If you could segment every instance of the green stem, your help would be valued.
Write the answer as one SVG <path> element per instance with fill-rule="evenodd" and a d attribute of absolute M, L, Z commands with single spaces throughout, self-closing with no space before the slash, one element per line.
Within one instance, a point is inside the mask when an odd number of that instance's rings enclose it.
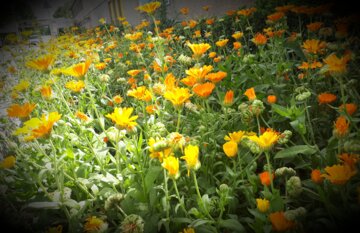
<path fill-rule="evenodd" d="M 202 207 L 202 208 L 205 212 L 206 215 L 212 220 L 214 220 L 208 211 L 208 210 L 204 202 L 203 201 L 202 197 L 200 193 L 198 184 L 195 171 L 192 171 L 194 180 L 194 183 L 197 195 L 200 203 L 201 203 Z"/>
<path fill-rule="evenodd" d="M 166 232 L 169 233 L 170 233 L 169 225 L 170 219 L 170 205 L 169 200 L 168 183 L 167 185 L 168 180 L 167 173 L 166 174 L 166 169 L 163 169 L 164 181 L 165 195 L 166 203 L 165 201 L 166 207 L 165 205 L 166 215 L 166 220 L 165 224 Z"/>
<path fill-rule="evenodd" d="M 188 216 L 188 213 L 186 209 L 183 201 L 180 196 L 177 186 L 176 180 L 174 179 L 172 179 L 173 181 L 174 186 L 177 197 L 179 201 L 180 205 L 186 216 Z"/>
<path fill-rule="evenodd" d="M 272 174 L 272 170 L 270 160 L 270 156 L 268 152 L 269 151 L 265 151 L 265 154 L 267 162 L 268 171 L 270 178 L 271 186 L 271 190 L 273 194 L 274 189 L 273 180 Z"/>
<path fill-rule="evenodd" d="M 180 126 L 181 112 L 182 109 L 179 109 L 178 111 L 178 115 L 177 122 L 176 131 L 174 132 L 179 132 Z"/>

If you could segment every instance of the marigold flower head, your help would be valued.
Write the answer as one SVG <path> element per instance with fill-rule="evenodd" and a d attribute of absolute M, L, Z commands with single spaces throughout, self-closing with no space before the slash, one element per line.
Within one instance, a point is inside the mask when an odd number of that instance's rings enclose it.
<path fill-rule="evenodd" d="M 252 87 L 248 89 L 247 89 L 244 94 L 245 95 L 247 96 L 249 101 L 252 101 L 256 99 L 255 89 Z"/>
<path fill-rule="evenodd" d="M 223 39 L 218 41 L 215 43 L 218 47 L 223 47 L 228 43 L 229 39 Z"/>
<path fill-rule="evenodd" d="M 12 105 L 7 108 L 7 113 L 9 117 L 16 117 L 21 119 L 25 119 L 29 116 L 36 106 L 36 104 L 32 104 L 27 102 L 23 105 L 15 104 Z"/>
<path fill-rule="evenodd" d="M 187 7 L 183 7 L 179 10 L 181 14 L 186 15 L 189 13 L 189 8 Z"/>
<path fill-rule="evenodd" d="M 202 98 L 208 98 L 210 94 L 211 94 L 215 87 L 215 84 L 214 84 L 210 82 L 205 82 L 207 83 L 199 84 L 195 85 L 192 89 L 195 94 Z"/>
<path fill-rule="evenodd" d="M 50 99 L 52 95 L 52 90 L 51 86 L 45 85 L 41 87 L 40 90 L 41 96 L 46 99 Z"/>
<path fill-rule="evenodd" d="M 274 212 L 269 215 L 269 218 L 272 224 L 272 229 L 275 231 L 284 232 L 291 229 L 295 226 L 295 222 L 290 220 L 286 219 L 283 211 L 277 211 L 279 212 Z"/>
<path fill-rule="evenodd" d="M 91 233 L 102 232 L 106 230 L 108 226 L 108 224 L 102 220 L 102 219 L 95 216 L 91 216 L 87 218 L 85 223 L 84 226 L 84 231 L 87 233 Z"/>
<path fill-rule="evenodd" d="M 30 82 L 26 80 L 21 80 L 18 84 L 13 87 L 13 91 L 20 92 L 25 91 L 30 86 Z"/>
<path fill-rule="evenodd" d="M 179 169 L 179 159 L 173 156 L 169 156 L 169 157 L 164 158 L 162 163 L 162 167 L 164 167 L 168 172 L 170 177 L 174 179 L 176 179 L 180 176 Z"/>
<path fill-rule="evenodd" d="M 235 40 L 239 40 L 242 36 L 243 38 L 243 32 L 240 32 L 238 31 L 234 33 L 233 32 L 232 36 Z"/>
<path fill-rule="evenodd" d="M 241 15 L 247 17 L 254 13 L 257 9 L 255 7 L 251 7 L 251 8 L 242 9 L 238 11 L 237 12 L 238 15 Z"/>
<path fill-rule="evenodd" d="M 222 71 L 219 71 L 215 73 L 210 73 L 205 76 L 206 79 L 214 83 L 218 83 L 219 82 L 226 77 L 227 77 L 227 73 Z"/>
<path fill-rule="evenodd" d="M 69 67 L 61 70 L 61 71 L 63 74 L 78 78 L 82 78 L 87 72 L 90 66 L 91 62 L 92 61 L 88 60 L 87 61 L 76 64 Z"/>
<path fill-rule="evenodd" d="M 339 58 L 335 53 L 332 54 L 328 56 L 323 60 L 326 65 L 327 71 L 328 71 L 332 74 L 342 74 L 346 72 L 347 70 L 347 63 L 348 63 L 350 59 L 348 56 L 344 56 Z"/>
<path fill-rule="evenodd" d="M 258 33 L 254 36 L 255 37 L 251 39 L 252 42 L 257 45 L 257 46 L 266 44 L 268 39 L 267 38 L 264 34 L 260 33 Z"/>
<path fill-rule="evenodd" d="M 322 175 L 320 170 L 318 169 L 313 169 L 311 172 L 311 179 L 314 183 L 318 184 L 322 183 L 324 179 L 321 175 Z"/>
<path fill-rule="evenodd" d="M 200 168 L 200 162 L 198 158 L 199 156 L 199 147 L 196 145 L 189 145 L 185 147 L 184 152 L 185 155 L 181 157 L 180 158 L 185 160 L 187 165 L 188 173 L 188 177 L 189 175 L 190 169 L 192 169 L 196 170 Z"/>
<path fill-rule="evenodd" d="M 257 209 L 261 212 L 263 213 L 267 212 L 270 206 L 270 204 L 269 200 L 261 198 L 257 198 L 256 201 L 257 205 Z"/>
<path fill-rule="evenodd" d="M 349 166 L 345 164 L 346 165 L 335 164 L 337 165 L 329 166 L 331 167 L 328 166 L 325 168 L 326 174 L 322 174 L 322 178 L 323 177 L 331 182 L 331 183 L 339 185 L 343 185 L 343 184 L 347 183 L 348 180 L 358 172 Z"/>
<path fill-rule="evenodd" d="M 339 110 L 345 112 L 351 116 L 352 115 L 357 111 L 357 105 L 353 103 L 348 103 L 344 105 L 345 104 L 343 104 L 339 106 Z"/>
<path fill-rule="evenodd" d="M 85 122 L 89 121 L 90 119 L 86 114 L 80 111 L 77 111 L 75 114 L 76 117 Z"/>
<path fill-rule="evenodd" d="M 123 98 L 119 95 L 114 95 L 116 96 L 113 96 L 112 100 L 117 104 L 119 104 L 123 102 Z"/>
<path fill-rule="evenodd" d="M 273 22 L 275 22 L 279 20 L 285 16 L 286 15 L 282 12 L 276 12 L 267 16 L 267 19 Z"/>
<path fill-rule="evenodd" d="M 16 161 L 16 157 L 12 155 L 8 156 L 7 156 L 1 161 L 0 162 L 0 168 L 7 169 L 9 169 L 15 166 Z"/>
<path fill-rule="evenodd" d="M 349 131 L 349 126 L 350 124 L 344 116 L 339 116 L 336 120 L 334 124 L 334 133 L 338 138 L 342 138 L 348 135 Z"/>
<path fill-rule="evenodd" d="M 207 50 L 211 48 L 210 44 L 206 43 L 195 44 L 187 43 L 188 47 L 192 50 L 194 58 L 200 58 Z"/>
<path fill-rule="evenodd" d="M 246 134 L 246 133 L 247 132 L 239 130 L 241 131 L 237 131 L 230 133 L 224 137 L 224 140 L 229 141 L 233 141 L 237 143 L 239 143 L 241 140 Z"/>
<path fill-rule="evenodd" d="M 77 81 L 72 80 L 72 81 L 67 82 L 65 85 L 66 88 L 69 89 L 74 92 L 78 92 L 82 91 L 85 87 L 85 85 L 84 81 L 81 80 Z"/>
<path fill-rule="evenodd" d="M 158 1 L 153 1 L 155 2 L 150 2 L 146 4 L 140 6 L 135 9 L 141 12 L 145 12 L 149 14 L 151 14 L 155 12 L 161 5 L 162 4 Z"/>
<path fill-rule="evenodd" d="M 229 106 L 233 104 L 234 100 L 234 92 L 231 90 L 230 90 L 226 92 L 225 95 L 223 103 L 225 106 Z"/>
<path fill-rule="evenodd" d="M 115 123 L 118 128 L 122 129 L 126 129 L 132 131 L 137 124 L 135 121 L 138 117 L 139 116 L 131 116 L 132 113 L 134 109 L 132 108 L 119 108 L 115 107 L 114 112 L 110 114 L 107 114 L 106 117 L 109 118 Z"/>
<path fill-rule="evenodd" d="M 164 94 L 164 98 L 170 101 L 171 101 L 175 108 L 177 108 L 182 107 L 185 102 L 189 100 L 189 99 L 192 95 L 189 90 L 188 88 L 181 88 L 177 87 L 171 90 L 166 90 Z"/>
<path fill-rule="evenodd" d="M 312 23 L 306 25 L 306 26 L 309 31 L 314 32 L 318 31 L 322 26 L 324 24 L 321 22 L 314 22 Z"/>
<path fill-rule="evenodd" d="M 51 54 L 46 54 L 48 55 L 44 55 L 36 59 L 26 62 L 26 65 L 27 67 L 42 71 L 44 71 L 48 70 L 50 66 L 54 63 L 55 59 L 55 56 Z"/>
<path fill-rule="evenodd" d="M 238 143 L 234 142 L 236 141 L 230 140 L 232 141 L 229 141 L 223 144 L 223 150 L 227 157 L 231 158 L 236 156 L 238 151 Z"/>
<path fill-rule="evenodd" d="M 276 143 L 280 136 L 278 135 L 280 134 L 275 131 L 271 130 L 266 130 L 262 135 L 258 136 L 256 135 L 246 136 L 248 139 L 256 143 L 263 151 L 267 151 L 271 149 L 275 143 Z"/>
<path fill-rule="evenodd" d="M 339 159 L 343 162 L 344 165 L 348 165 L 349 166 L 354 170 L 357 162 L 360 160 L 360 156 L 357 154 L 353 154 L 343 153 L 339 155 L 338 154 Z"/>
<path fill-rule="evenodd" d="M 128 90 L 127 95 L 128 96 L 130 96 L 136 98 L 136 99 L 144 101 L 149 102 L 152 100 L 152 95 L 150 91 L 148 90 L 146 86 L 141 86 L 134 89 Z"/>
<path fill-rule="evenodd" d="M 240 42 L 236 41 L 237 42 L 233 42 L 233 49 L 236 50 L 240 49 L 242 46 L 242 44 Z"/>
<path fill-rule="evenodd" d="M 326 42 L 315 39 L 309 39 L 304 42 L 303 42 L 302 46 L 305 51 L 306 52 L 312 54 L 321 54 L 323 53 L 325 48 L 326 48 Z"/>
<path fill-rule="evenodd" d="M 333 102 L 337 99 L 336 95 L 329 93 L 323 93 L 319 94 L 317 99 L 318 99 L 319 104 L 328 104 Z"/>
<path fill-rule="evenodd" d="M 269 104 L 273 104 L 277 102 L 277 97 L 274 95 L 268 95 L 267 97 L 267 101 Z"/>
<path fill-rule="evenodd" d="M 267 171 L 265 171 L 261 173 L 260 172 L 259 176 L 261 184 L 265 186 L 270 186 L 271 182 L 271 180 L 275 179 L 274 178 L 274 174 L 273 173 L 270 177 L 270 173 Z"/>

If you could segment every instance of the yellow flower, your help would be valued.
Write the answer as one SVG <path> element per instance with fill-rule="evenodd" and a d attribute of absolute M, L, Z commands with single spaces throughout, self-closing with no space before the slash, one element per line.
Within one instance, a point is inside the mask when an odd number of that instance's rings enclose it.
<path fill-rule="evenodd" d="M 163 167 L 169 172 L 169 176 L 174 179 L 176 179 L 180 176 L 179 169 L 179 159 L 173 156 L 170 156 L 163 159 L 162 167 Z"/>
<path fill-rule="evenodd" d="M 200 58 L 207 50 L 211 48 L 210 44 L 206 43 L 194 44 L 188 43 L 187 45 L 189 46 L 193 53 L 194 58 Z"/>
<path fill-rule="evenodd" d="M 218 41 L 215 43 L 218 47 L 223 47 L 228 43 L 229 39 L 223 39 Z"/>
<path fill-rule="evenodd" d="M 151 14 L 161 6 L 161 3 L 158 1 L 153 1 L 155 2 L 150 2 L 146 4 L 140 6 L 135 9 L 139 10 L 141 12 L 145 12 L 149 14 Z"/>
<path fill-rule="evenodd" d="M 264 213 L 268 211 L 270 204 L 269 200 L 260 198 L 257 198 L 256 201 L 257 205 L 257 209 L 261 212 Z"/>
<path fill-rule="evenodd" d="M 36 104 L 26 103 L 24 105 L 20 105 L 16 104 L 11 105 L 7 110 L 8 116 L 11 117 L 16 117 L 22 119 L 24 119 L 28 117 L 33 110 L 35 108 Z"/>
<path fill-rule="evenodd" d="M 0 168 L 9 169 L 15 166 L 16 161 L 16 157 L 11 155 L 6 157 L 0 162 Z"/>
<path fill-rule="evenodd" d="M 316 54 L 321 54 L 323 53 L 326 46 L 326 43 L 323 41 L 322 41 L 315 39 L 309 39 L 305 41 L 302 46 L 307 53 Z"/>
<path fill-rule="evenodd" d="M 54 55 L 50 54 L 48 54 L 40 57 L 34 60 L 31 60 L 25 63 L 27 67 L 42 71 L 44 71 L 48 70 L 49 67 L 54 63 L 55 59 Z"/>
<path fill-rule="evenodd" d="M 52 90 L 51 86 L 50 86 L 45 85 L 41 87 L 40 92 L 42 97 L 46 99 L 50 99 L 52 95 Z"/>
<path fill-rule="evenodd" d="M 322 174 L 322 177 L 329 180 L 331 183 L 340 185 L 344 184 L 353 176 L 358 172 L 356 170 L 351 168 L 349 165 L 345 164 L 346 165 L 341 165 L 337 164 L 330 167 L 328 165 L 325 169 L 325 172 L 326 170 L 327 174 Z"/>
<path fill-rule="evenodd" d="M 197 95 L 202 98 L 207 98 L 211 94 L 215 87 L 215 84 L 214 84 L 210 82 L 205 82 L 207 83 L 199 84 L 195 85 L 192 90 Z"/>
<path fill-rule="evenodd" d="M 76 117 L 85 122 L 89 121 L 91 119 L 84 113 L 79 111 L 78 110 L 75 114 Z"/>
<path fill-rule="evenodd" d="M 182 232 L 178 232 L 181 233 L 195 233 L 195 232 L 194 228 L 185 228 L 185 230 L 184 228 Z"/>
<path fill-rule="evenodd" d="M 244 131 L 236 131 L 238 132 L 229 133 L 229 135 L 226 135 L 224 138 L 224 140 L 229 141 L 233 141 L 237 143 L 239 143 L 244 136 L 245 136 L 246 132 Z"/>
<path fill-rule="evenodd" d="M 47 233 L 62 233 L 63 229 L 63 226 L 61 225 L 57 225 L 59 226 L 49 227 L 46 232 Z"/>
<path fill-rule="evenodd" d="M 61 71 L 63 74 L 78 78 L 82 78 L 87 72 L 91 63 L 90 59 L 85 62 L 79 63 L 71 66 L 67 68 L 61 70 Z"/>
<path fill-rule="evenodd" d="M 150 155 L 151 158 L 158 158 L 161 163 L 163 162 L 163 159 L 171 155 L 172 154 L 172 150 L 169 145 L 167 141 L 163 138 L 156 138 L 156 139 L 151 137 L 148 142 Z"/>
<path fill-rule="evenodd" d="M 42 115 L 41 120 L 40 118 L 41 122 L 37 127 L 32 130 L 32 133 L 31 138 L 42 138 L 46 137 L 51 133 L 54 123 L 60 120 L 61 116 L 62 115 L 57 112 L 50 112 L 47 117 L 44 115 Z"/>
<path fill-rule="evenodd" d="M 205 77 L 208 73 L 212 71 L 213 67 L 214 66 L 208 65 L 210 66 L 205 65 L 204 66 L 200 68 L 194 67 L 190 68 L 190 69 L 185 71 L 186 74 L 196 79 L 198 83 L 199 82 L 202 82 L 205 78 Z"/>
<path fill-rule="evenodd" d="M 107 229 L 108 225 L 108 224 L 101 219 L 95 216 L 91 216 L 86 219 L 86 223 L 84 225 L 84 231 L 87 233 L 92 233 L 101 232 Z"/>
<path fill-rule="evenodd" d="M 127 71 L 127 75 L 128 74 L 132 77 L 134 77 L 142 71 L 138 69 L 135 69 Z"/>
<path fill-rule="evenodd" d="M 233 140 L 226 142 L 223 146 L 223 150 L 227 157 L 232 158 L 230 157 L 235 157 L 237 155 L 238 149 L 238 144 L 234 141 Z"/>
<path fill-rule="evenodd" d="M 191 169 L 197 170 L 200 166 L 201 165 L 199 159 L 198 160 L 199 154 L 199 148 L 197 145 L 193 146 L 194 145 L 189 145 L 187 146 L 186 146 L 184 151 L 185 155 L 181 157 L 180 158 L 185 160 L 187 165 L 188 173 L 188 177 Z"/>
<path fill-rule="evenodd" d="M 146 86 L 140 86 L 135 89 L 129 90 L 128 89 L 127 96 L 130 96 L 136 98 L 136 99 L 148 102 L 152 100 L 152 95 L 150 91 L 148 90 Z"/>
<path fill-rule="evenodd" d="M 65 87 L 69 89 L 74 92 L 79 92 L 85 88 L 85 84 L 84 81 L 80 80 L 78 81 L 70 81 L 65 84 Z"/>
<path fill-rule="evenodd" d="M 263 151 L 267 151 L 271 149 L 274 144 L 276 143 L 279 138 L 279 135 L 275 131 L 269 130 L 265 132 L 260 136 L 258 137 L 257 135 L 247 136 L 246 137 L 257 144 Z"/>
<path fill-rule="evenodd" d="M 132 112 L 133 112 L 133 108 L 117 108 L 117 106 L 114 110 L 114 112 L 110 114 L 107 114 L 106 117 L 111 119 L 116 125 L 118 127 L 121 129 L 133 130 L 134 128 L 137 124 L 135 121 L 138 117 L 139 116 L 131 116 Z"/>
<path fill-rule="evenodd" d="M 21 80 L 17 85 L 13 87 L 13 91 L 20 92 L 24 91 L 25 90 L 30 86 L 30 82 L 26 80 Z"/>
<path fill-rule="evenodd" d="M 233 35 L 232 33 L 232 37 L 236 40 L 241 39 L 239 38 L 243 37 L 243 32 L 240 32 L 239 31 L 235 32 Z"/>
<path fill-rule="evenodd" d="M 331 73 L 337 74 L 341 74 L 346 72 L 347 70 L 347 64 L 349 60 L 349 57 L 345 56 L 340 58 L 336 56 L 337 55 L 333 53 L 324 59 L 324 62 L 326 65 L 327 70 Z"/>
<path fill-rule="evenodd" d="M 170 101 L 171 101 L 175 108 L 179 108 L 180 107 L 192 96 L 187 88 L 181 88 L 177 87 L 170 90 L 165 91 L 164 96 L 164 98 Z"/>

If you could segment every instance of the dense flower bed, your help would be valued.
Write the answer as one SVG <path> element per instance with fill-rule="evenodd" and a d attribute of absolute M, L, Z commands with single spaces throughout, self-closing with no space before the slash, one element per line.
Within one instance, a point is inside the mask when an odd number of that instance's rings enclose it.
<path fill-rule="evenodd" d="M 332 5 L 285 5 L 236 9 L 219 18 L 190 19 L 167 26 L 156 18 L 161 2 L 153 2 L 138 8 L 148 18 L 134 28 L 122 17 L 117 25 L 109 25 L 101 18 L 100 26 L 86 31 L 73 26 L 69 32 L 33 49 L 19 43 L 13 47 L 2 48 L 11 54 L 11 59 L 4 62 L 1 86 L 4 97 L 11 97 L 13 103 L 6 108 L 7 116 L 2 118 L 0 177 L 1 202 L 4 206 L 2 212 L 11 226 L 17 224 L 25 232 L 268 232 L 276 231 L 307 232 L 338 230 L 350 225 L 360 216 L 359 135 L 359 88 L 358 17 L 353 15 L 339 17 L 331 13 Z M 180 13 L 186 16 L 190 8 L 183 8 Z"/>

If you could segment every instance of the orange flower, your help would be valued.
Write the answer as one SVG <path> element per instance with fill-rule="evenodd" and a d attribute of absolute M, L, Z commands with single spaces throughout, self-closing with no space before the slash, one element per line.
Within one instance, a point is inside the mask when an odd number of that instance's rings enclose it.
<path fill-rule="evenodd" d="M 99 70 L 102 70 L 106 68 L 107 64 L 103 62 L 95 64 L 95 68 Z"/>
<path fill-rule="evenodd" d="M 339 116 L 336 120 L 334 124 L 334 134 L 339 138 L 346 137 L 349 132 L 349 128 L 350 122 L 348 122 L 346 118 L 343 116 Z"/>
<path fill-rule="evenodd" d="M 207 82 L 203 84 L 199 84 L 193 87 L 193 89 L 192 89 L 195 93 L 196 94 L 202 98 L 207 98 L 212 92 L 216 85 L 210 82 Z"/>
<path fill-rule="evenodd" d="M 266 44 L 268 39 L 267 38 L 264 34 L 260 33 L 258 33 L 254 36 L 255 37 L 251 39 L 252 42 L 257 45 L 257 46 Z"/>
<path fill-rule="evenodd" d="M 347 64 L 350 58 L 349 56 L 346 56 L 339 58 L 333 53 L 324 59 L 324 62 L 327 66 L 327 70 L 331 73 L 339 74 L 344 73 L 347 71 Z"/>
<path fill-rule="evenodd" d="M 49 67 L 54 63 L 55 59 L 54 55 L 50 54 L 49 55 L 45 55 L 34 60 L 33 60 L 26 62 L 26 65 L 27 67 L 42 71 L 44 71 L 48 70 Z"/>
<path fill-rule="evenodd" d="M 7 113 L 9 117 L 16 117 L 21 119 L 25 119 L 25 118 L 29 117 L 30 113 L 32 112 L 36 105 L 37 104 L 26 103 L 23 105 L 14 104 L 7 108 Z"/>
<path fill-rule="evenodd" d="M 190 20 L 189 22 L 189 26 L 190 28 L 194 28 L 197 24 L 197 21 L 193 20 Z"/>
<path fill-rule="evenodd" d="M 208 73 L 212 71 L 213 67 L 214 66 L 208 65 L 210 66 L 205 65 L 204 66 L 200 68 L 194 67 L 190 68 L 190 69 L 185 71 L 186 74 L 196 79 L 198 83 L 199 82 L 202 82 L 205 78 L 205 77 Z"/>
<path fill-rule="evenodd" d="M 245 95 L 247 96 L 249 101 L 252 101 L 256 99 L 256 96 L 254 88 L 253 87 L 248 89 L 247 89 L 244 94 Z"/>
<path fill-rule="evenodd" d="M 116 95 L 112 98 L 113 100 L 116 104 L 119 104 L 123 102 L 123 98 L 119 95 Z"/>
<path fill-rule="evenodd" d="M 67 75 L 78 78 L 82 78 L 87 72 L 91 63 L 90 59 L 85 62 L 79 63 L 71 66 L 67 68 L 63 69 L 62 70 L 61 72 L 66 75 Z"/>
<path fill-rule="evenodd" d="M 311 179 L 314 183 L 318 184 L 322 183 L 324 178 L 321 175 L 321 171 L 318 169 L 313 169 L 311 172 Z"/>
<path fill-rule="evenodd" d="M 223 103 L 225 106 L 229 106 L 232 105 L 233 101 L 234 103 L 234 92 L 231 90 L 230 90 L 226 92 Z"/>
<path fill-rule="evenodd" d="M 180 13 L 184 15 L 187 15 L 189 12 L 189 8 L 188 7 L 184 7 L 180 9 Z"/>
<path fill-rule="evenodd" d="M 218 47 L 223 47 L 228 43 L 229 39 L 223 39 L 218 41 L 215 43 Z"/>
<path fill-rule="evenodd" d="M 360 158 L 358 154 L 352 154 L 345 153 L 338 155 L 338 156 L 343 163 L 344 165 L 348 165 L 349 166 L 354 170 L 356 167 L 356 163 L 358 162 Z"/>
<path fill-rule="evenodd" d="M 269 95 L 268 97 L 267 95 L 267 100 L 269 104 L 273 104 L 277 102 L 277 97 L 274 95 Z"/>
<path fill-rule="evenodd" d="M 217 83 L 219 82 L 226 77 L 227 77 L 227 73 L 222 71 L 219 71 L 215 73 L 210 73 L 205 76 L 206 79 L 216 84 Z"/>
<path fill-rule="evenodd" d="M 256 8 L 252 7 L 250 8 L 244 9 L 237 11 L 237 12 L 238 15 L 247 16 L 245 17 L 249 16 L 257 10 Z"/>
<path fill-rule="evenodd" d="M 351 116 L 352 115 L 357 111 L 357 105 L 353 103 L 350 103 L 346 104 L 345 105 L 343 104 L 339 106 L 339 110 L 345 112 Z"/>
<path fill-rule="evenodd" d="M 274 212 L 269 215 L 269 218 L 272 224 L 272 229 L 275 231 L 284 232 L 294 227 L 296 223 L 287 219 L 286 219 L 283 211 L 277 211 L 279 212 Z"/>
<path fill-rule="evenodd" d="M 154 114 L 157 109 L 158 109 L 156 105 L 150 105 L 146 106 L 146 112 L 149 114 Z"/>
<path fill-rule="evenodd" d="M 259 174 L 259 176 L 260 180 L 262 185 L 267 186 L 269 186 L 271 183 L 271 179 L 274 179 L 274 175 L 273 174 L 270 178 L 270 173 L 267 171 L 265 171 Z"/>
<path fill-rule="evenodd" d="M 196 58 L 196 59 L 201 57 L 207 50 L 211 48 L 210 44 L 206 43 L 194 44 L 188 43 L 188 48 L 189 46 L 191 50 L 192 50 L 194 58 Z"/>
<path fill-rule="evenodd" d="M 209 58 L 213 58 L 217 55 L 216 52 L 210 52 L 209 54 Z"/>
<path fill-rule="evenodd" d="M 336 95 L 329 93 L 322 93 L 318 95 L 318 100 L 319 104 L 328 104 L 333 102 L 337 99 Z"/>
<path fill-rule="evenodd" d="M 52 93 L 52 91 L 51 86 L 50 86 L 44 85 L 46 86 L 42 86 L 40 90 L 42 97 L 46 98 L 44 99 L 49 99 L 51 97 Z"/>
<path fill-rule="evenodd" d="M 309 31 L 314 32 L 318 31 L 322 26 L 324 24 L 321 22 L 314 22 L 312 23 L 306 25 L 306 26 Z"/>
<path fill-rule="evenodd" d="M 286 15 L 282 12 L 276 12 L 267 16 L 267 19 L 273 22 L 275 22 L 279 20 L 285 16 Z"/>
<path fill-rule="evenodd" d="M 323 53 L 325 48 L 326 48 L 326 42 L 315 39 L 307 39 L 302 45 L 302 46 L 305 51 L 305 52 L 313 54 L 321 54 Z"/>
<path fill-rule="evenodd" d="M 357 171 L 352 169 L 350 166 L 346 165 L 341 165 L 337 164 L 330 167 L 328 165 L 325 169 L 325 171 L 328 173 L 321 176 L 323 177 L 331 182 L 331 183 L 341 185 L 345 184 L 349 179 L 357 173 Z"/>
<path fill-rule="evenodd" d="M 240 49 L 242 46 L 242 44 L 240 42 L 236 41 L 237 42 L 233 42 L 233 48 L 236 50 Z"/>
<path fill-rule="evenodd" d="M 59 120 L 60 120 L 61 116 L 62 115 L 57 112 L 51 112 L 47 117 L 44 115 L 42 115 L 42 117 L 40 121 L 41 122 L 38 126 L 38 127 L 33 129 L 32 132 L 31 139 L 34 138 L 42 138 L 46 137 L 51 133 L 53 125 Z"/>
<path fill-rule="evenodd" d="M 161 5 L 162 4 L 158 1 L 154 1 L 156 2 L 150 2 L 146 4 L 140 6 L 135 9 L 141 12 L 145 12 L 149 14 L 151 14 L 158 9 Z"/>
<path fill-rule="evenodd" d="M 77 111 L 75 114 L 76 117 L 85 122 L 89 121 L 90 118 L 85 114 L 83 112 Z"/>

